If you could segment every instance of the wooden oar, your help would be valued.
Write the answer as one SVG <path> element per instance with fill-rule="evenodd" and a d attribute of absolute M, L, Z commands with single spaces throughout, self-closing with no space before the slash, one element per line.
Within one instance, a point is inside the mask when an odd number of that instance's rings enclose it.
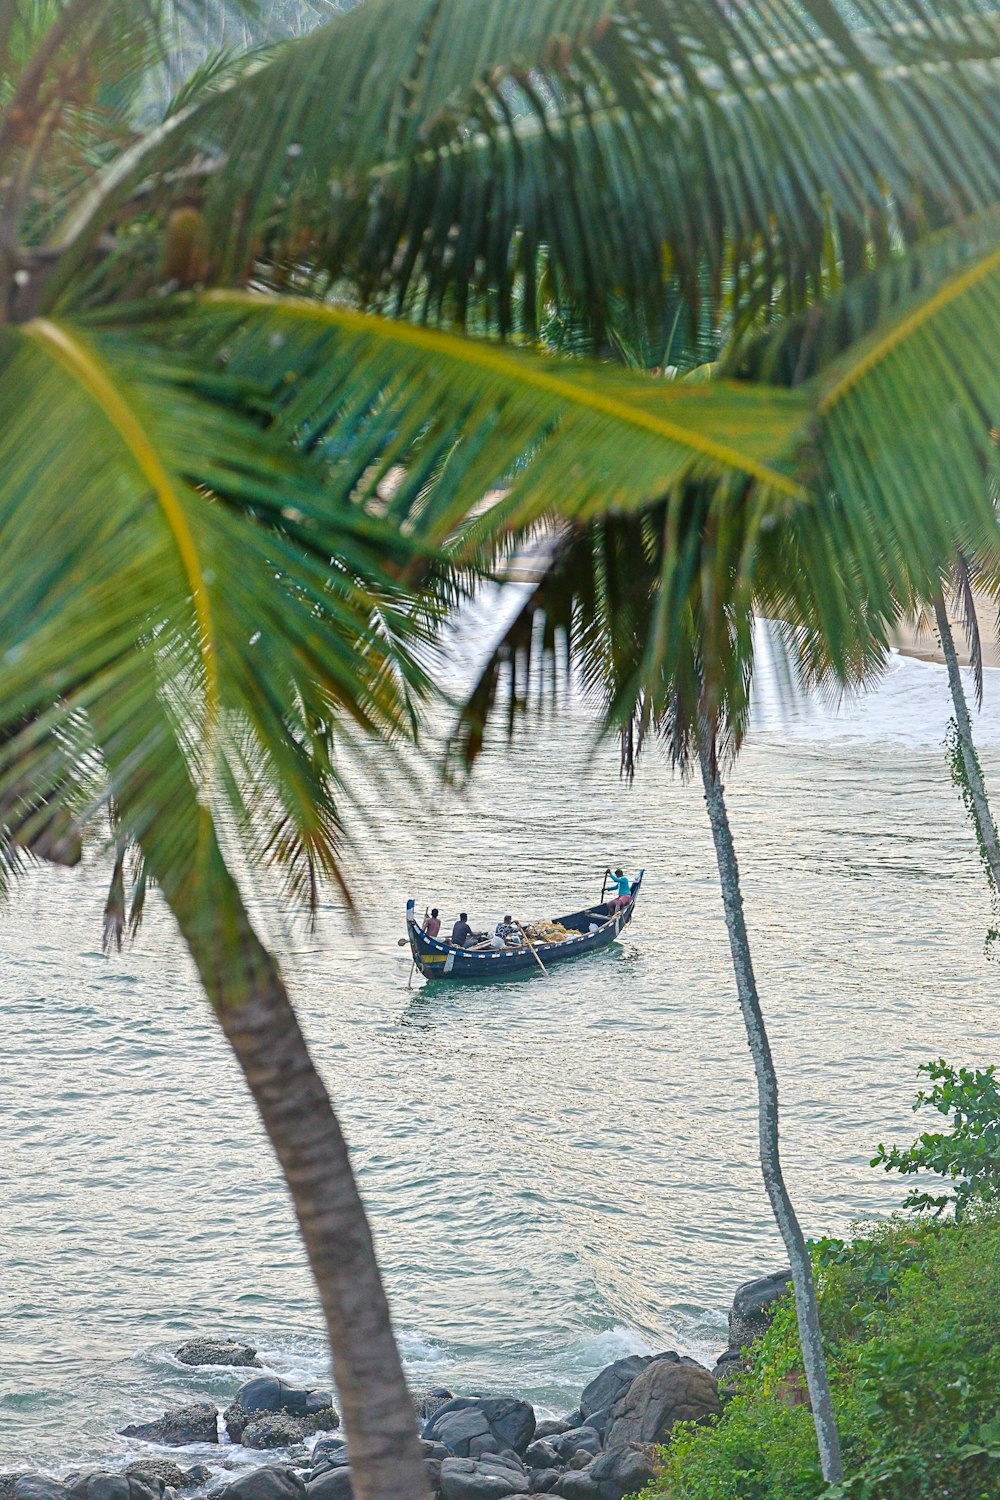
<path fill-rule="evenodd" d="M 518 928 L 544 975 L 548 978 L 548 972 L 543 963 L 538 953 L 520 922 L 513 924 Z"/>

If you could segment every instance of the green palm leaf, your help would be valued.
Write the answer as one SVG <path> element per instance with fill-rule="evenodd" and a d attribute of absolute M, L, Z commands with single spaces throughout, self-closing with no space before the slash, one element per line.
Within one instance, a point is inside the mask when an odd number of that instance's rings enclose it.
<path fill-rule="evenodd" d="M 722 14 L 698 0 L 635 0 L 622 10 L 599 0 L 548 0 L 491 7 L 487 20 L 477 0 L 376 0 L 330 22 L 172 118 L 109 168 L 71 210 L 50 246 L 76 265 L 124 196 L 152 171 L 198 163 L 197 175 L 161 185 L 167 202 L 197 184 L 215 245 L 214 276 L 242 278 L 255 255 L 302 260 L 352 278 L 367 296 L 418 297 L 426 309 L 511 323 L 515 288 L 526 327 L 534 323 L 543 273 L 562 294 L 584 301 L 598 323 L 617 293 L 646 299 L 661 292 L 664 247 L 692 284 L 704 262 L 787 291 L 829 275 L 832 253 L 848 258 L 887 242 L 893 229 L 980 206 L 1000 195 L 994 139 L 1000 122 L 1000 46 L 994 26 L 947 0 L 930 17 L 918 0 L 858 8 L 870 32 L 853 36 L 826 0 Z"/>
<path fill-rule="evenodd" d="M 423 632 L 389 568 L 403 566 L 412 551 L 393 529 L 330 502 L 313 467 L 239 410 L 227 389 L 214 400 L 198 392 L 198 372 L 177 358 L 114 332 L 39 321 L 5 333 L 0 343 L 2 389 L 0 521 L 12 573 L 0 610 L 6 657 L 0 688 L 0 721 L 25 726 L 4 745 L 4 789 L 32 784 L 41 800 L 71 794 L 64 740 L 81 715 L 101 714 L 93 755 L 120 740 L 133 746 L 129 773 L 145 786 L 176 762 L 203 799 L 229 795 L 254 855 L 284 863 L 297 892 L 311 885 L 317 868 L 337 876 L 337 781 L 330 754 L 335 722 L 345 721 L 384 737 L 411 731 L 413 696 L 427 691 L 426 675 L 411 652 Z M 268 785 L 269 801 L 236 799 L 239 773 L 251 766 Z M 160 745 L 136 745 L 134 726 L 147 718 L 159 726 Z M 113 796 L 127 805 L 137 789 L 118 785 Z M 164 722 L 173 724 L 171 743 L 162 739 Z M 160 808 L 169 825 L 169 798 Z"/>

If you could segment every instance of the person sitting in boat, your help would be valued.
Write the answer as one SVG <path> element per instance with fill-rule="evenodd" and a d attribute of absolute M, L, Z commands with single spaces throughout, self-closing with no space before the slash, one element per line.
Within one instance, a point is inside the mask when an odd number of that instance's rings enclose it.
<path fill-rule="evenodd" d="M 428 936 L 432 938 L 437 938 L 440 932 L 441 924 L 438 908 L 433 908 L 425 917 L 422 930 Z"/>
<path fill-rule="evenodd" d="M 613 874 L 609 867 L 605 873 L 610 879 L 613 888 L 617 888 L 616 893 L 607 903 L 609 911 L 616 911 L 627 905 L 631 898 L 631 881 L 623 872 L 621 868 L 616 868 Z"/>
<path fill-rule="evenodd" d="M 473 931 L 468 921 L 468 912 L 462 912 L 458 921 L 454 924 L 451 936 L 452 944 L 462 947 L 466 946 L 473 940 Z"/>
<path fill-rule="evenodd" d="M 504 949 L 509 943 L 513 945 L 520 945 L 521 940 L 519 926 L 513 922 L 511 915 L 507 913 L 502 921 L 497 923 L 492 941 L 492 946 L 497 949 Z"/>

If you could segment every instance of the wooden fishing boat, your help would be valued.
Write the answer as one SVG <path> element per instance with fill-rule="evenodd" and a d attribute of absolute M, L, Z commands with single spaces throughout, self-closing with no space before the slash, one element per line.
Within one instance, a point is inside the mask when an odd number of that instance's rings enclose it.
<path fill-rule="evenodd" d="M 540 925 L 564 928 L 570 935 L 558 941 L 540 940 L 498 950 L 487 945 L 463 948 L 441 938 L 431 938 L 421 930 L 416 917 L 414 899 L 408 900 L 406 910 L 407 932 L 415 966 L 427 979 L 480 980 L 493 981 L 531 972 L 539 975 L 552 965 L 609 947 L 631 921 L 644 874 L 642 870 L 632 884 L 630 898 L 624 906 L 614 909 L 604 900 Z"/>

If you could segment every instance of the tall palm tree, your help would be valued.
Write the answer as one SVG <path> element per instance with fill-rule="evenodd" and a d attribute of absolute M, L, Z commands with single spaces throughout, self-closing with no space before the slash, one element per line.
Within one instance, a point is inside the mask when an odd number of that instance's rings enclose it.
<path fill-rule="evenodd" d="M 306 1050 L 277 967 L 254 935 L 232 856 L 232 829 L 250 861 L 285 872 L 292 896 L 309 901 L 320 878 L 340 879 L 341 747 L 353 738 L 411 736 L 430 686 L 419 655 L 441 601 L 441 549 L 559 512 L 578 524 L 612 504 L 629 513 L 669 495 L 671 526 L 664 568 L 689 584 L 706 517 L 749 549 L 783 515 L 808 516 L 812 477 L 801 456 L 815 406 L 810 392 L 737 382 L 653 387 L 643 376 L 498 345 L 492 334 L 532 334 L 543 300 L 578 308 L 587 348 L 603 352 L 620 303 L 661 313 L 672 297 L 732 286 L 740 319 L 828 283 L 831 261 L 879 260 L 906 215 L 971 212 L 1000 194 L 996 33 L 948 3 L 939 25 L 917 2 L 860 7 L 873 32 L 853 35 L 825 0 L 721 16 L 697 0 L 521 0 L 483 13 L 479 0 L 375 0 L 270 53 L 209 65 L 151 122 L 142 82 L 164 48 L 160 8 L 143 0 L 10 1 L 0 9 L 0 514 L 9 584 L 0 602 L 0 798 L 6 847 L 71 858 L 95 811 L 109 802 L 162 890 L 251 1089 L 287 1179 L 328 1324 L 359 1498 L 415 1500 L 424 1487 L 409 1406 L 367 1225 L 336 1118 Z M 676 661 L 685 606 L 659 619 L 656 652 Z M 506 500 L 468 534 L 459 529 L 471 506 L 502 482 Z M 959 145 L 944 171 L 935 120 L 945 108 Z M 702 656 L 700 694 L 713 714 L 712 657 Z M 472 329 L 475 340 L 427 326 L 437 320 Z M 878 520 L 899 520 L 890 494 Z"/>
<path fill-rule="evenodd" d="M 623 730 L 627 770 L 647 732 L 666 734 L 675 764 L 700 767 L 717 859 L 737 989 L 757 1078 L 761 1159 L 765 1186 L 790 1259 L 805 1368 L 825 1479 L 839 1479 L 842 1466 L 806 1243 L 783 1181 L 779 1150 L 777 1082 L 758 995 L 719 763 L 737 752 L 746 727 L 753 666 L 752 609 L 782 621 L 781 641 L 804 681 L 826 676 L 846 687 L 866 682 L 883 666 L 893 625 L 902 611 L 940 592 L 940 580 L 961 548 L 993 555 L 998 531 L 988 476 L 993 454 L 992 416 L 1000 403 L 1000 383 L 989 352 L 1000 326 L 1000 214 L 992 211 L 900 254 L 882 270 L 860 278 L 804 315 L 779 321 L 754 340 L 737 336 L 720 370 L 731 379 L 766 380 L 807 393 L 813 410 L 810 504 L 761 508 L 754 485 L 711 491 L 695 481 L 667 500 L 626 517 L 580 518 L 567 506 L 540 581 L 494 651 L 466 705 L 454 749 L 467 762 L 474 758 L 499 695 L 507 694 L 507 720 L 538 698 L 528 688 L 533 651 L 551 652 L 557 632 L 565 631 L 586 689 L 600 698 L 605 726 Z"/>

